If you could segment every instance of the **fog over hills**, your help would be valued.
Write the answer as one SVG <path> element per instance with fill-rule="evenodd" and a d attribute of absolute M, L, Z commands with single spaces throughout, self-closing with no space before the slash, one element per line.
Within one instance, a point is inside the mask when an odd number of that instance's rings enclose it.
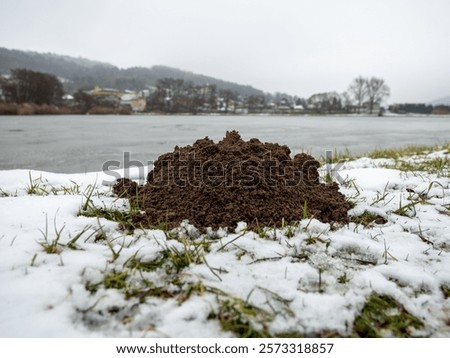
<path fill-rule="evenodd" d="M 192 82 L 197 85 L 209 84 L 215 85 L 220 89 L 230 90 L 243 95 L 261 95 L 265 93 L 248 85 L 242 85 L 215 78 L 161 65 L 149 67 L 133 67 L 125 69 L 121 69 L 109 63 L 94 61 L 87 59 L 49 53 L 42 53 L 9 49 L 0 47 L 0 74 L 7 74 L 13 69 L 24 68 L 56 75 L 62 79 L 66 90 L 70 92 L 80 89 L 89 89 L 96 86 L 116 88 L 122 90 L 128 89 L 137 90 L 155 85 L 158 80 L 166 77 L 181 79 Z"/>

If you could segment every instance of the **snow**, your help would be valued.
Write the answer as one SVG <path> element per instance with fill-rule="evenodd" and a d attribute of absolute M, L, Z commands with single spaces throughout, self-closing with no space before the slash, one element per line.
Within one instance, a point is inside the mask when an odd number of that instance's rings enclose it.
<path fill-rule="evenodd" d="M 390 295 L 424 323 L 424 327 L 414 332 L 416 336 L 445 337 L 450 336 L 450 300 L 444 297 L 442 287 L 450 287 L 450 179 L 448 175 L 408 172 L 384 168 L 393 161 L 362 158 L 345 164 L 339 173 L 345 180 L 340 190 L 357 205 L 348 213 L 357 217 L 367 211 L 386 219 L 386 224 L 373 224 L 366 227 L 352 223 L 335 228 L 314 219 L 302 219 L 297 226 L 279 229 L 267 228 L 263 236 L 247 230 L 246 223 L 240 223 L 234 233 L 220 232 L 201 235 L 186 221 L 169 236 L 160 230 L 135 230 L 133 234 L 121 230 L 116 222 L 79 215 L 90 191 L 94 189 L 91 201 L 97 207 L 128 211 L 128 201 L 115 198 L 106 182 L 112 178 L 102 173 L 62 174 L 24 170 L 0 171 L 0 337 L 232 337 L 233 333 L 222 330 L 218 320 L 211 318 L 224 302 L 245 302 L 265 312 L 250 318 L 255 328 L 265 325 L 271 334 L 295 332 L 310 336 L 332 331 L 344 336 L 351 335 L 353 322 L 372 293 Z M 189 238 L 198 244 L 206 240 L 211 245 L 201 252 L 201 259 L 175 274 L 164 267 L 151 271 L 131 270 L 127 265 L 133 257 L 144 263 L 161 261 L 165 250 L 194 250 Z M 151 287 L 164 289 L 162 296 L 150 295 L 143 300 L 136 296 L 126 297 L 122 288 L 104 286 L 106 276 L 123 272 L 127 274 L 126 280 L 128 287 L 141 287 L 144 281 Z M 181 288 L 200 284 L 201 288 L 184 297 Z M 56 241 L 56 253 L 45 253 L 44 246 Z M 408 216 L 400 215 L 398 209 L 413 202 L 406 211 Z M 427 157 L 449 157 L 445 152 L 435 152 Z M 68 243 L 78 235 L 78 241 L 70 248 Z M 139 179 L 137 171 L 132 173 L 132 179 Z M 28 193 L 34 184 L 36 193 Z M 344 275 L 347 282 L 338 282 Z"/>

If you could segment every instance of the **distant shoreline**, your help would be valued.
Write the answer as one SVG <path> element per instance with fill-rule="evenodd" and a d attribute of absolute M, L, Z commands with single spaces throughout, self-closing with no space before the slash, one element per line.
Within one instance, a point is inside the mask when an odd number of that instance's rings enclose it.
<path fill-rule="evenodd" d="M 409 118 L 413 117 L 420 118 L 443 118 L 450 117 L 450 114 L 420 114 L 416 113 L 394 114 L 389 113 L 381 115 L 364 113 L 359 114 L 343 113 L 259 113 L 193 113 L 166 113 L 152 112 L 130 113 L 80 113 L 67 111 L 56 111 L 32 113 L 0 113 L 0 117 L 14 117 L 33 116 L 37 117 L 44 116 L 127 116 L 131 117 L 154 116 L 165 116 L 170 117 L 174 116 L 197 117 L 279 117 L 356 117 L 354 118 L 363 117 L 365 118 L 370 117 L 377 118 L 381 117 L 390 118 Z"/>
<path fill-rule="evenodd" d="M 419 117 L 417 118 L 426 117 L 435 118 L 450 117 L 449 113 L 436 114 L 410 113 L 394 113 L 387 111 L 381 114 L 377 113 L 354 113 L 338 112 L 334 113 L 302 112 L 272 112 L 250 113 L 242 111 L 236 112 L 201 112 L 197 113 L 189 112 L 172 113 L 164 112 L 133 112 L 123 107 L 113 108 L 96 106 L 92 108 L 86 113 L 75 107 L 50 105 L 45 104 L 41 105 L 30 103 L 19 104 L 0 102 L 0 116 L 63 116 L 72 115 L 85 116 L 104 116 L 108 115 L 131 116 L 184 116 L 237 117 L 241 116 L 252 117 L 367 117 L 400 117 Z"/>

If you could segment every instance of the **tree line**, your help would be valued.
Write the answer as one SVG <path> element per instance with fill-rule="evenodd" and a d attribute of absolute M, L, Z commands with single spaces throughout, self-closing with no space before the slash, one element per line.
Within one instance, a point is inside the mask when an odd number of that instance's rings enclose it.
<path fill-rule="evenodd" d="M 177 113 L 222 112 L 227 113 L 239 110 L 248 113 L 277 112 L 287 113 L 291 112 L 332 113 L 356 113 L 366 112 L 373 113 L 376 106 L 380 106 L 390 95 L 390 90 L 384 80 L 376 77 L 366 78 L 359 76 L 353 80 L 347 91 L 342 94 L 335 92 L 317 93 L 306 99 L 279 93 L 273 94 L 242 96 L 229 90 L 222 90 L 213 85 L 196 86 L 192 83 L 177 79 L 168 78 L 159 80 L 156 85 L 156 89 L 149 100 L 148 109 L 152 111 L 167 113 Z"/>
<path fill-rule="evenodd" d="M 191 82 L 180 79 L 165 78 L 157 81 L 156 87 L 154 91 L 148 99 L 148 110 L 165 113 L 211 113 L 220 111 L 226 113 L 235 113 L 239 110 L 245 110 L 252 113 L 262 112 L 266 108 L 267 96 L 263 95 L 250 95 L 244 96 L 228 89 L 221 89 L 214 85 L 195 85 Z"/>
<path fill-rule="evenodd" d="M 339 94 L 335 91 L 315 94 L 306 99 L 282 93 L 255 95 L 243 95 L 228 89 L 219 88 L 214 84 L 196 85 L 192 82 L 181 79 L 167 78 L 159 79 L 153 89 L 145 98 L 146 104 L 145 111 L 150 112 L 174 114 L 179 113 L 276 113 L 315 113 L 319 114 L 340 113 L 381 113 L 381 106 L 390 95 L 390 89 L 383 79 L 375 77 L 369 78 L 358 76 L 350 84 L 346 92 Z M 9 107 L 0 101 L 0 114 L 21 114 L 44 113 L 77 113 L 106 114 L 114 113 L 125 114 L 131 113 L 131 109 L 121 103 L 119 96 L 100 96 L 91 91 L 79 90 L 74 93 L 70 101 L 63 100 L 64 86 L 56 76 L 26 69 L 11 70 L 10 76 L 5 78 L 0 77 L 0 93 Z M 428 114 L 434 111 L 433 107 L 422 104 L 401 104 L 389 106 L 389 110 L 398 113 L 419 113 Z M 443 114 L 450 112 L 450 108 L 446 109 L 441 106 L 438 113 Z M 25 108 L 25 113 L 20 113 L 20 108 Z M 30 103 L 38 106 L 30 109 Z"/>

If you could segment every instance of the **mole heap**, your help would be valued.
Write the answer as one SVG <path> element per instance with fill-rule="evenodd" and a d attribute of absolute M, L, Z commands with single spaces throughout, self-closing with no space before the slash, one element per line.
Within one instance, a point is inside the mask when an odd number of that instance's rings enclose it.
<path fill-rule="evenodd" d="M 292 223 L 301 219 L 305 214 L 324 222 L 347 223 L 350 204 L 340 192 L 337 183 L 328 184 L 320 183 L 318 169 L 320 165 L 312 156 L 302 153 L 291 158 L 288 146 L 275 143 L 263 143 L 257 139 L 243 140 L 237 131 L 229 131 L 223 140 L 215 143 L 207 137 L 185 147 L 175 147 L 173 152 L 161 155 L 154 164 L 154 169 L 148 173 L 146 185 L 139 187 L 130 180 L 122 179 L 114 187 L 114 192 L 120 196 L 127 197 L 146 213 L 134 214 L 133 221 L 136 226 L 151 227 L 164 224 L 171 228 L 177 227 L 184 219 L 203 231 L 209 227 L 216 229 L 220 227 L 233 229 L 239 221 L 246 222 L 250 228 L 257 226 L 280 226 L 284 223 Z"/>

